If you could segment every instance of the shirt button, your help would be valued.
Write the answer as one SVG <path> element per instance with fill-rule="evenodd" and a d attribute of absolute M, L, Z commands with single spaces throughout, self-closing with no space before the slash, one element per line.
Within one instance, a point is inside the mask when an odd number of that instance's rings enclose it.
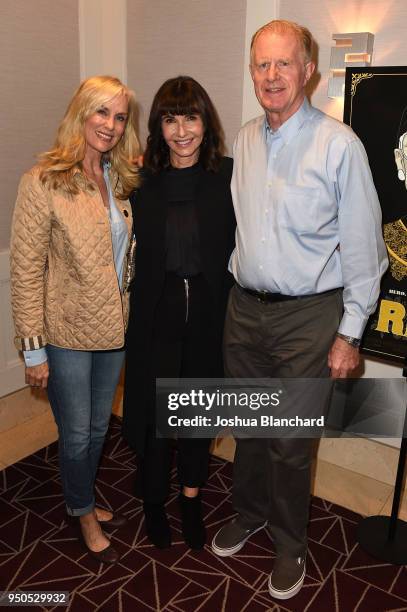
<path fill-rule="evenodd" d="M 264 243 L 266 239 L 264 238 L 266 237 L 262 237 L 261 240 L 262 243 Z"/>
<path fill-rule="evenodd" d="M 263 266 L 261 265 L 259 265 L 259 269 L 262 270 L 263 270 Z"/>
<path fill-rule="evenodd" d="M 265 209 L 265 214 L 267 215 L 269 211 L 267 210 L 269 209 Z"/>

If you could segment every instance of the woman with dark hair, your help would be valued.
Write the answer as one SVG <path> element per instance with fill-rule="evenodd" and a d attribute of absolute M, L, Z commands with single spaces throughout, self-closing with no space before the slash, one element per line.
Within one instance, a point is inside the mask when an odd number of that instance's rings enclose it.
<path fill-rule="evenodd" d="M 172 536 L 164 505 L 169 497 L 172 448 L 171 440 L 155 437 L 155 378 L 205 378 L 223 376 L 222 351 L 222 334 L 228 292 L 232 284 L 232 278 L 227 269 L 234 242 L 235 221 L 230 190 L 232 159 L 223 156 L 223 133 L 216 111 L 208 95 L 199 83 L 190 77 L 181 76 L 166 81 L 160 88 L 154 98 L 148 122 L 149 133 L 144 159 L 142 187 L 131 195 L 136 239 L 136 276 L 131 288 L 131 311 L 126 343 L 127 350 L 124 407 L 124 435 L 139 457 L 138 476 L 148 538 L 159 548 L 169 547 Z M 179 499 L 184 540 L 193 549 L 201 549 L 206 541 L 202 516 L 200 490 L 206 479 L 209 453 L 209 439 L 177 439 L 177 472 L 181 488 Z"/>

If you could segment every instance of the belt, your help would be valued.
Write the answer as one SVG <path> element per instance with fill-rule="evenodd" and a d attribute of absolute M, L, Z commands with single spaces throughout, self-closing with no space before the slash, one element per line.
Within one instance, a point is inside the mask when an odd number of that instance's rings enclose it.
<path fill-rule="evenodd" d="M 260 302 L 267 303 L 271 303 L 304 299 L 306 298 L 323 296 L 335 293 L 339 290 L 337 288 L 318 293 L 316 293 L 298 296 L 294 296 L 264 291 L 258 291 L 250 289 L 245 288 L 237 284 L 237 287 L 243 292 L 255 298 Z"/>

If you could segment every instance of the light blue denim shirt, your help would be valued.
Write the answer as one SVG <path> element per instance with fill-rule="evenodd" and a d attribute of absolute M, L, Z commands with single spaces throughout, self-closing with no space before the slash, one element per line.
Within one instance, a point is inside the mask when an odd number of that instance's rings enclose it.
<path fill-rule="evenodd" d="M 128 235 L 126 223 L 121 213 L 117 207 L 112 190 L 109 177 L 110 162 L 104 163 L 104 176 L 107 187 L 109 199 L 109 213 L 111 232 L 113 253 L 115 266 L 119 287 L 122 287 L 123 267 L 128 244 Z"/>
<path fill-rule="evenodd" d="M 103 170 L 108 193 L 109 203 L 109 211 L 108 211 L 110 223 L 113 254 L 118 283 L 121 288 L 122 282 L 123 268 L 128 242 L 128 236 L 126 223 L 117 207 L 113 194 L 109 176 L 110 162 L 105 162 Z M 47 360 L 46 347 L 40 349 L 28 351 L 23 351 L 25 363 L 28 367 L 41 364 Z"/>
<path fill-rule="evenodd" d="M 312 107 L 305 99 L 300 109 L 275 132 L 270 130 L 264 115 L 249 122 L 240 130 L 234 145 L 234 166 L 231 186 L 237 222 L 236 247 L 231 257 L 229 267 L 237 282 L 243 287 L 298 296 L 322 292 L 343 286 L 344 313 L 338 332 L 357 338 L 361 337 L 369 315 L 374 311 L 378 299 L 380 280 L 389 263 L 382 235 L 380 206 L 363 145 L 350 128 Z"/>

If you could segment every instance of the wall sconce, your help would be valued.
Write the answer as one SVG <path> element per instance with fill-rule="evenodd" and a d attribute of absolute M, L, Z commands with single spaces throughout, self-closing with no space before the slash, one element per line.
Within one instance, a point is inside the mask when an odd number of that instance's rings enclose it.
<path fill-rule="evenodd" d="M 355 33 L 333 34 L 332 37 L 335 42 L 335 46 L 332 46 L 331 51 L 330 67 L 331 75 L 328 82 L 328 98 L 343 97 L 345 80 L 345 69 L 347 66 L 352 67 L 363 67 L 371 65 L 374 39 L 374 35 L 368 32 Z"/>

